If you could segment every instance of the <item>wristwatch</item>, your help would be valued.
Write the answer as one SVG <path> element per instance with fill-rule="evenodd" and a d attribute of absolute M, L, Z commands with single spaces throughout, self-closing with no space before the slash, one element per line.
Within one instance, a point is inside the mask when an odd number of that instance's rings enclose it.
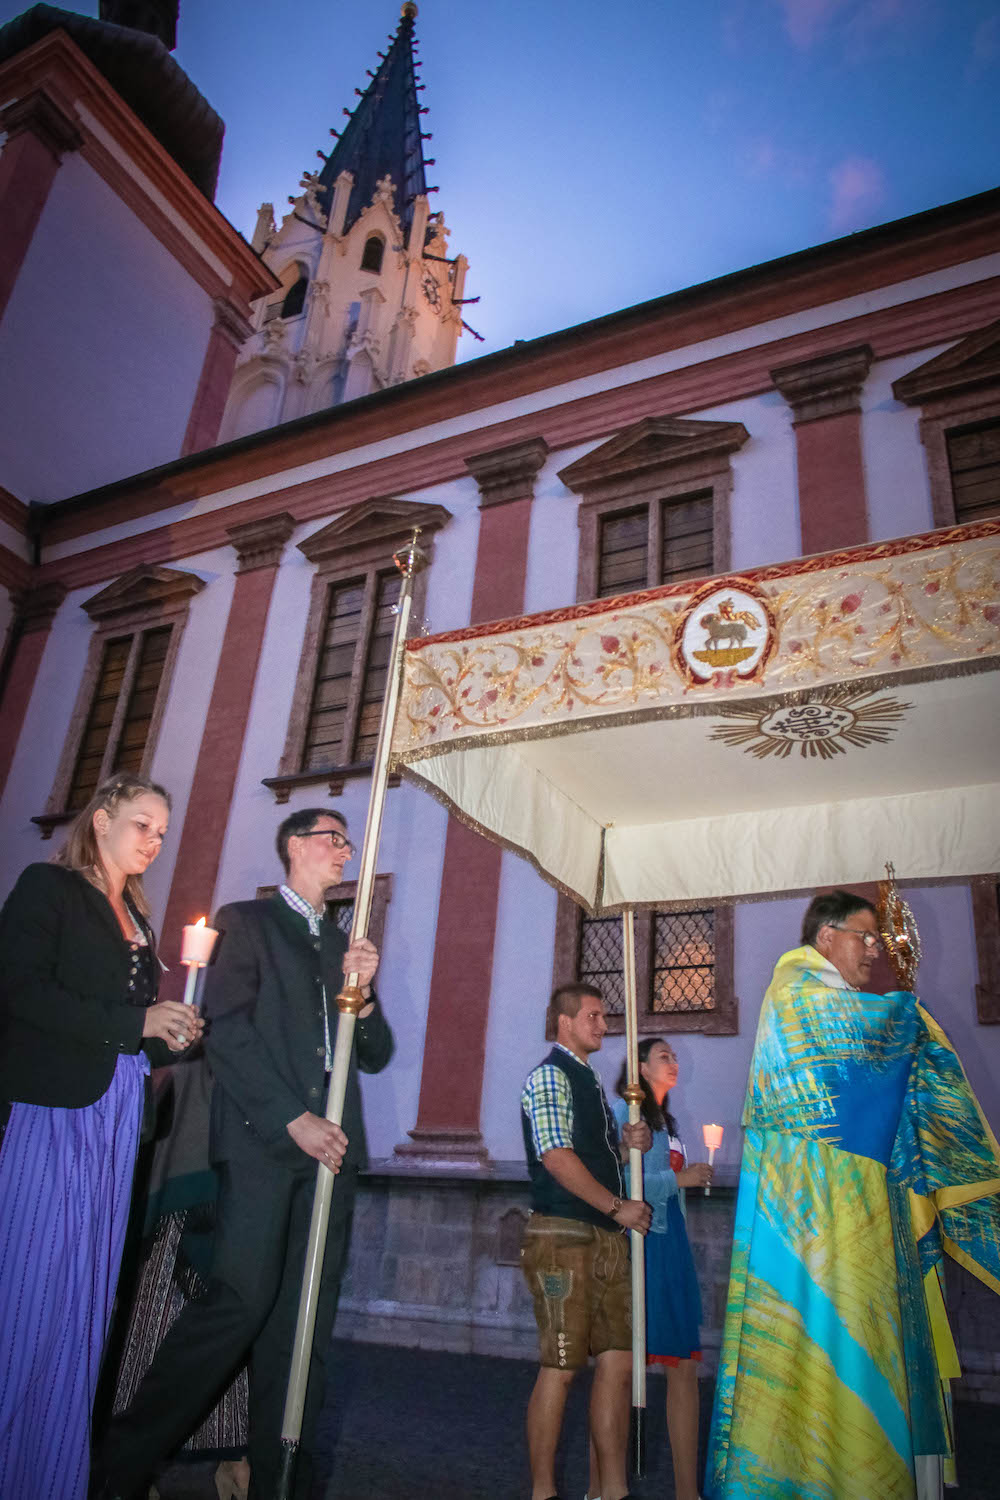
<path fill-rule="evenodd" d="M 623 1206 L 623 1200 L 619 1197 L 615 1197 L 612 1206 L 607 1212 L 607 1216 L 614 1219 L 617 1215 Z"/>

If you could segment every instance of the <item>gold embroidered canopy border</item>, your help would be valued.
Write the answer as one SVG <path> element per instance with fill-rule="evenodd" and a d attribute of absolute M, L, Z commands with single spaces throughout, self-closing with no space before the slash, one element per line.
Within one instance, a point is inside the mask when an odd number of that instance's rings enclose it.
<path fill-rule="evenodd" d="M 990 521 L 644 592 L 408 642 L 402 698 L 393 741 L 393 766 L 423 785 L 487 836 L 523 853 L 550 880 L 590 910 L 757 895 L 879 879 L 888 856 L 907 879 L 965 876 L 1000 868 L 1000 520 Z"/>

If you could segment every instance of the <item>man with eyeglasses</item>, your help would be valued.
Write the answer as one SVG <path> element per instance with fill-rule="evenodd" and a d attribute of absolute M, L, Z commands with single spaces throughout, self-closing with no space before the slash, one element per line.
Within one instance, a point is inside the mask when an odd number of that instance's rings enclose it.
<path fill-rule="evenodd" d="M 311 1493 L 310 1447 L 324 1395 L 325 1369 L 350 1230 L 357 1174 L 366 1159 L 358 1070 L 377 1073 L 389 1063 L 393 1039 L 371 986 L 379 956 L 368 939 L 351 944 L 326 914 L 326 892 L 340 883 L 353 850 L 342 815 L 320 807 L 291 813 L 278 828 L 276 844 L 286 880 L 269 899 L 224 905 L 214 921 L 221 934 L 205 984 L 206 1050 L 214 1077 L 210 1148 L 219 1188 L 212 1269 L 206 1294 L 187 1305 L 169 1331 L 127 1411 L 114 1422 L 97 1466 L 104 1496 L 128 1497 L 148 1483 L 153 1468 L 195 1429 L 249 1353 L 251 1495 L 269 1499 L 277 1490 L 282 1419 L 318 1162 L 338 1175 L 331 1210 L 294 1494 L 303 1500 Z M 339 1016 L 335 999 L 349 973 L 357 973 L 366 1004 L 358 1015 L 341 1129 L 326 1120 L 323 1111 Z"/>
<path fill-rule="evenodd" d="M 943 1250 L 1000 1290 L 1000 1156 L 956 1055 L 932 1017 L 909 992 L 873 993 L 868 987 L 881 945 L 876 910 L 864 898 L 839 889 L 814 897 L 804 916 L 801 945 L 779 959 L 762 1006 L 743 1117 L 745 1136 L 726 1320 L 719 1365 L 705 1493 L 709 1500 L 767 1500 L 776 1495 L 806 1495 L 815 1500 L 937 1500 L 952 1456 L 947 1381 L 960 1373 L 942 1296 Z"/>

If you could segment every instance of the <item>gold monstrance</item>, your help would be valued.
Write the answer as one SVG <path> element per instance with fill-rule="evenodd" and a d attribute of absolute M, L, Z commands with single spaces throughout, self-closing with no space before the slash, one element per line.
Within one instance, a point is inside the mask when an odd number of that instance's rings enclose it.
<path fill-rule="evenodd" d="M 910 906 L 899 895 L 893 863 L 886 863 L 886 880 L 880 882 L 877 907 L 877 919 L 881 937 L 898 982 L 903 989 L 912 991 L 921 956 L 921 946 L 917 925 Z"/>

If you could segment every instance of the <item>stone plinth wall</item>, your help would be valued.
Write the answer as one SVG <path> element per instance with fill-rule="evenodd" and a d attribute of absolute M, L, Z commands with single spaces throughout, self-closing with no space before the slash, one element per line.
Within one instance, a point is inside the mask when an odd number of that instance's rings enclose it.
<path fill-rule="evenodd" d="M 950 1324 L 958 1349 L 963 1372 L 963 1378 L 952 1385 L 955 1398 L 1000 1405 L 1000 1298 L 967 1270 L 945 1256 L 947 1304 Z"/>
<path fill-rule="evenodd" d="M 529 1193 L 522 1164 L 506 1163 L 487 1173 L 446 1167 L 436 1172 L 376 1163 L 359 1186 L 350 1257 L 335 1330 L 338 1337 L 447 1351 L 535 1359 L 538 1346 L 531 1300 L 518 1263 L 521 1231 L 529 1212 Z M 948 1308 L 965 1375 L 954 1387 L 956 1397 L 1000 1404 L 1000 1299 L 950 1259 L 947 1263 Z M 687 1223 L 702 1294 L 704 1373 L 716 1370 L 726 1303 L 735 1205 L 735 1183 L 721 1182 L 708 1198 L 696 1191 L 687 1194 Z"/>
<path fill-rule="evenodd" d="M 521 1232 L 529 1212 L 529 1191 L 521 1164 L 506 1164 L 493 1173 L 462 1175 L 455 1168 L 435 1174 L 377 1166 L 361 1180 L 355 1214 L 351 1251 L 335 1329 L 338 1337 L 401 1345 L 533 1359 L 538 1351 L 531 1299 L 518 1262 Z M 734 1189 L 722 1186 L 706 1200 L 699 1194 L 688 1194 L 688 1225 L 702 1289 L 705 1324 L 703 1331 L 706 1371 L 715 1370 L 726 1299 L 734 1206 Z"/>

